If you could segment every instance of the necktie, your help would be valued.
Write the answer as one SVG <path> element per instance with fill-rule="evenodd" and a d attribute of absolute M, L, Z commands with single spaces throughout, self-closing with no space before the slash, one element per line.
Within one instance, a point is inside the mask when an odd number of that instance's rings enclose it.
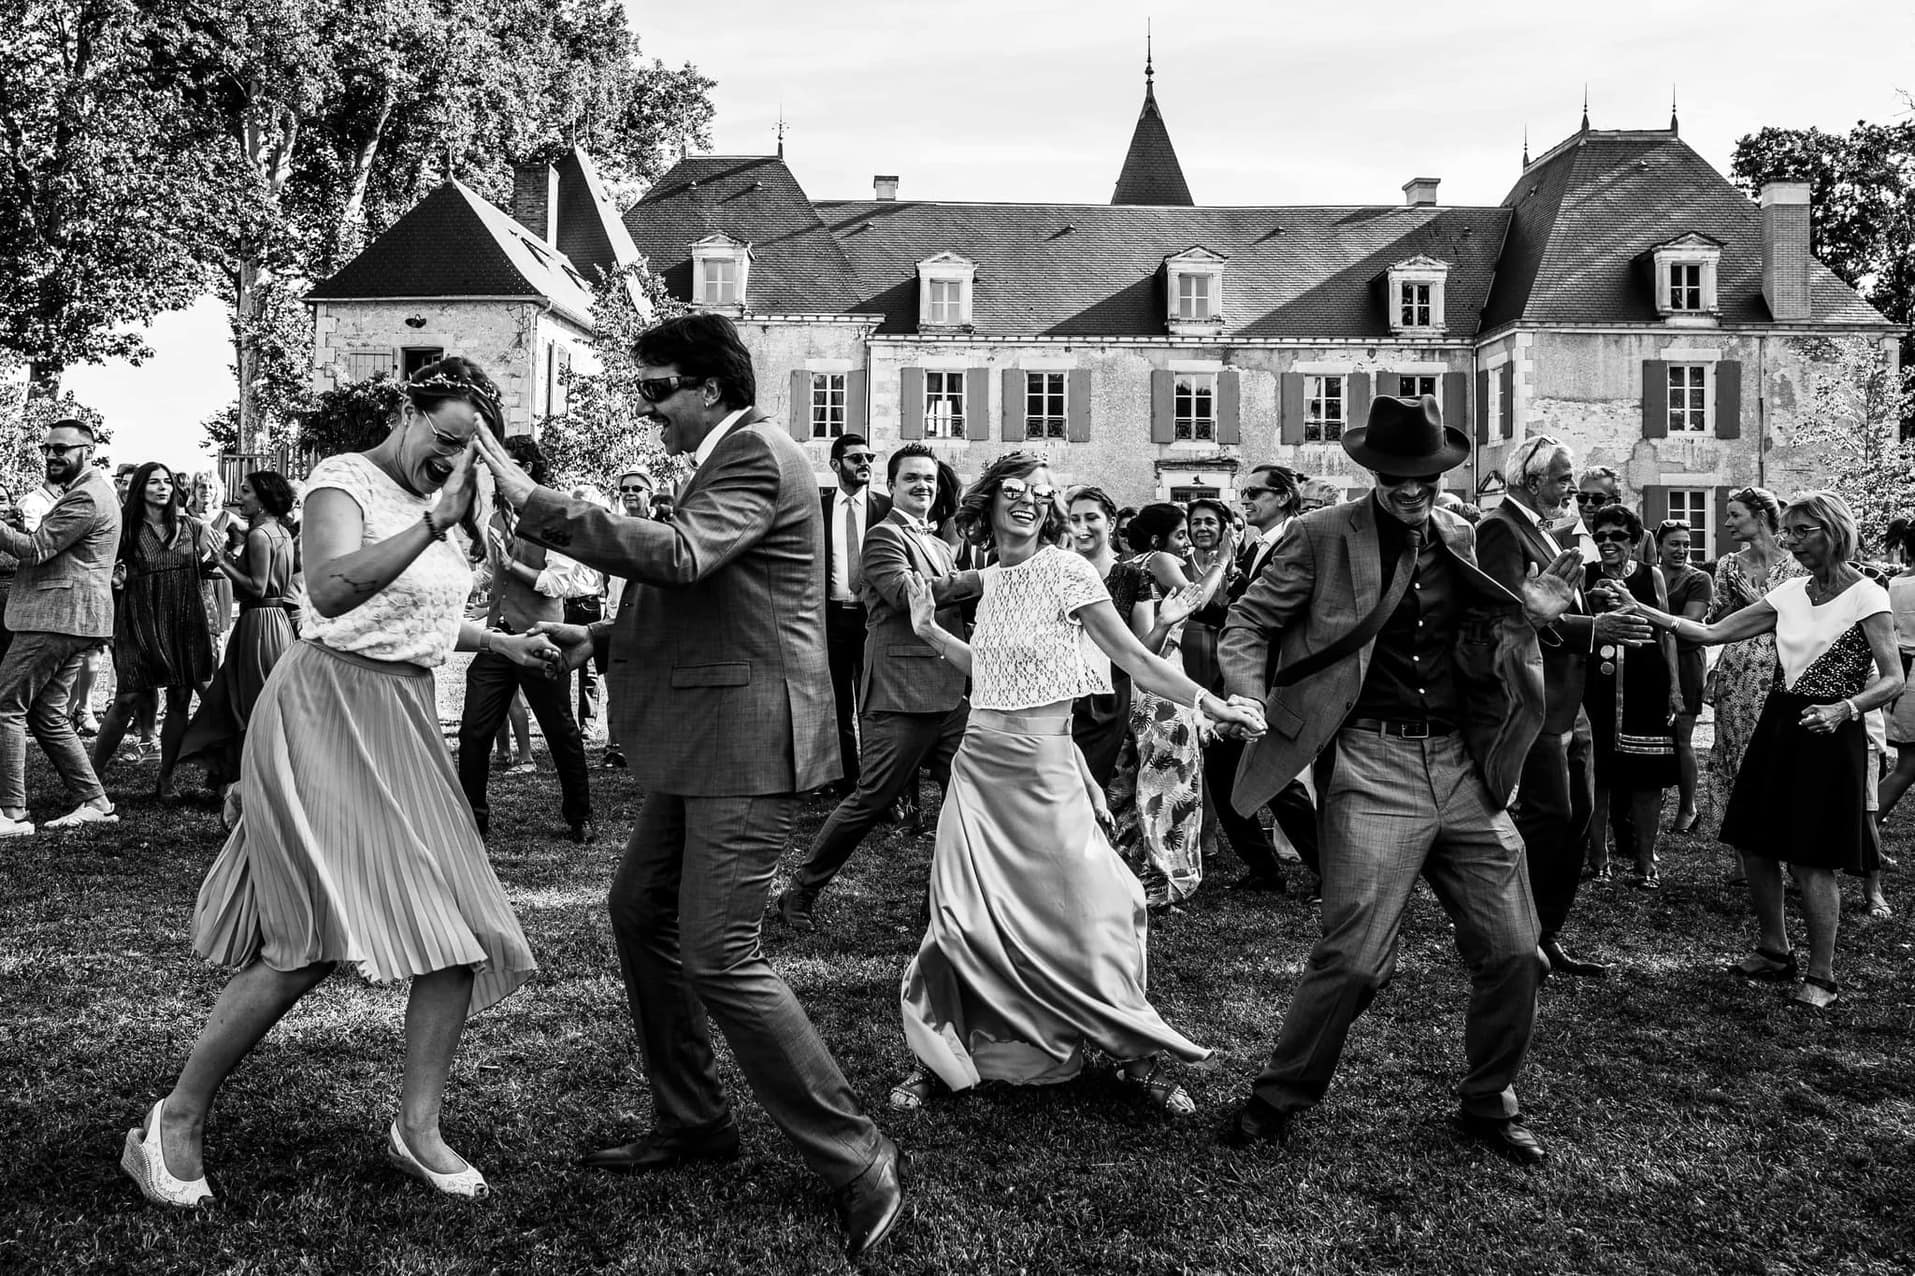
<path fill-rule="evenodd" d="M 855 597 L 860 593 L 862 577 L 860 532 L 855 502 L 847 500 L 845 504 L 844 537 L 847 558 L 846 573 L 849 592 Z"/>

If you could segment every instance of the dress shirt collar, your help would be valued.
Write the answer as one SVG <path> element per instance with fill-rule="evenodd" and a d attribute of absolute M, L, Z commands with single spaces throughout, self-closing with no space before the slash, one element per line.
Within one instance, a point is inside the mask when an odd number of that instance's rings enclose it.
<path fill-rule="evenodd" d="M 1291 519 L 1285 518 L 1279 520 L 1260 533 L 1258 540 L 1258 544 L 1264 547 L 1274 546 L 1281 537 Z"/>
<path fill-rule="evenodd" d="M 694 469 L 702 468 L 703 464 L 707 461 L 717 445 L 746 414 L 746 409 L 739 409 L 726 416 L 706 435 L 694 452 Z"/>
<path fill-rule="evenodd" d="M 841 486 L 836 489 L 834 497 L 834 508 L 841 510 L 848 504 L 856 504 L 861 510 L 867 505 L 870 488 L 868 484 L 854 493 L 847 493 Z"/>

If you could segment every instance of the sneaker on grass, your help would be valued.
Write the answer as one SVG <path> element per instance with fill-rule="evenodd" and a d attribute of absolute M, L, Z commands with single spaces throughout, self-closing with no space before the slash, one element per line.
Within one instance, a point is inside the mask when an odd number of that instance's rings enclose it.
<path fill-rule="evenodd" d="M 33 835 L 36 827 L 29 821 L 24 819 L 15 820 L 0 814 L 0 838 Z"/>
<path fill-rule="evenodd" d="M 66 815 L 47 821 L 43 827 L 50 829 L 59 828 L 70 828 L 91 824 L 117 823 L 119 819 L 117 812 L 111 809 L 103 810 L 88 803 L 80 806 Z"/>

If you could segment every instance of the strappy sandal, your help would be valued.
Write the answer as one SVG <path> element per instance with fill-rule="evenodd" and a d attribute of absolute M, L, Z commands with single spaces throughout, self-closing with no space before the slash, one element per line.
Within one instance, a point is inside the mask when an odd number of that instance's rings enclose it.
<path fill-rule="evenodd" d="M 1792 981 L 1799 970 L 1793 953 L 1781 953 L 1759 947 L 1740 961 L 1729 965 L 1728 972 L 1753 980 L 1773 982 Z"/>
<path fill-rule="evenodd" d="M 1133 1072 L 1129 1066 L 1120 1067 L 1119 1078 L 1122 1084 L 1137 1091 L 1144 1100 L 1168 1114 L 1180 1117 L 1194 1115 L 1197 1110 L 1195 1102 L 1183 1086 L 1162 1076 L 1163 1064 L 1161 1057 L 1151 1057 L 1147 1071 Z"/>
<path fill-rule="evenodd" d="M 1795 990 L 1791 998 L 1794 1003 L 1809 1009 L 1822 1010 L 1833 1007 L 1840 999 L 1840 985 L 1834 980 L 1808 975 Z"/>
<path fill-rule="evenodd" d="M 945 1085 L 934 1073 L 923 1067 L 918 1067 L 903 1080 L 893 1086 L 887 1095 L 887 1105 L 894 1110 L 915 1111 L 922 1108 L 927 1101 L 944 1091 Z"/>

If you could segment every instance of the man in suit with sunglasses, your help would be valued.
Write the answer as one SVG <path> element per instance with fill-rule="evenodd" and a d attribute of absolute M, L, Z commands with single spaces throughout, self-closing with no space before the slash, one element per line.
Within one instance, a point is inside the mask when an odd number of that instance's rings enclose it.
<path fill-rule="evenodd" d="M 864 537 L 890 513 L 891 498 L 871 489 L 872 468 L 878 456 L 863 436 L 848 432 L 833 440 L 828 457 L 837 485 L 819 493 L 825 531 L 826 640 L 834 696 L 838 739 L 843 771 L 842 788 L 855 788 L 860 774 L 860 751 L 858 742 L 859 688 L 865 673 L 867 612 L 861 576 Z"/>
<path fill-rule="evenodd" d="M 788 986 L 767 963 L 760 942 L 765 903 L 801 792 L 837 778 L 831 689 L 824 642 L 823 530 L 812 464 L 784 428 L 756 408 L 753 362 L 729 319 L 696 313 L 659 324 L 638 338 L 640 414 L 661 424 L 666 451 L 695 460 L 670 524 L 618 514 L 532 483 L 490 435 L 478 445 L 502 500 L 521 509 L 520 533 L 629 583 L 620 616 L 587 626 L 542 626 L 578 668 L 600 642 L 609 646 L 619 736 L 645 799 L 609 894 L 613 930 L 655 1109 L 654 1129 L 633 1141 L 589 1154 L 586 1165 L 614 1171 L 646 1171 L 738 1157 L 739 1135 L 708 1038 L 707 1015 L 725 1035 L 737 1064 L 768 1114 L 835 1194 L 851 1258 L 882 1242 L 903 1208 L 896 1147 L 874 1125 Z"/>

